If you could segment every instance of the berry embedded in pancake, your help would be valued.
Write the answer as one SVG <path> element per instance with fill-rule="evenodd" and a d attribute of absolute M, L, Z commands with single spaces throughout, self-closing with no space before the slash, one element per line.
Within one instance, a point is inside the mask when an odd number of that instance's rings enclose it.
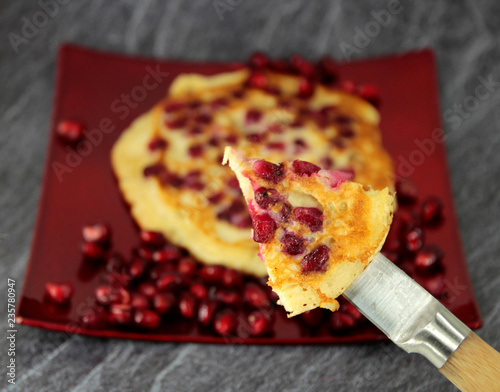
<path fill-rule="evenodd" d="M 253 223 L 252 239 L 260 244 L 260 255 L 265 263 L 269 276 L 269 284 L 278 295 L 281 302 L 291 317 L 317 307 L 337 310 L 339 305 L 336 300 L 366 267 L 380 250 L 388 233 L 394 211 L 394 197 L 387 187 L 381 190 L 365 190 L 361 184 L 349 181 L 353 178 L 350 172 L 325 170 L 312 163 L 300 160 L 286 161 L 278 164 L 259 159 L 249 159 L 231 147 L 227 147 L 224 159 L 235 173 L 245 196 Z"/>
<path fill-rule="evenodd" d="M 236 178 L 230 169 L 221 165 L 224 147 L 229 145 L 249 156 L 258 157 L 276 162 L 297 159 L 313 162 L 325 169 L 345 170 L 353 173 L 355 181 L 375 189 L 393 186 L 393 172 L 391 159 L 381 144 L 378 111 L 368 102 L 352 94 L 314 82 L 307 81 L 308 90 L 304 94 L 304 77 L 265 69 L 258 71 L 248 68 L 209 76 L 186 74 L 178 76 L 170 87 L 168 96 L 135 121 L 120 136 L 112 151 L 112 165 L 122 194 L 131 207 L 131 212 L 141 229 L 161 232 L 173 243 L 186 249 L 198 259 L 207 264 L 219 264 L 258 276 L 265 276 L 267 272 L 257 255 L 259 247 L 250 239 L 251 219 Z"/>

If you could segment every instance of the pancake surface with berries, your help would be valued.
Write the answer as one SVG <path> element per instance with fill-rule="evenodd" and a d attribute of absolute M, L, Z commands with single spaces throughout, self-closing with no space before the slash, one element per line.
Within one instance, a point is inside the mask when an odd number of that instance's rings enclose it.
<path fill-rule="evenodd" d="M 319 307 L 337 311 L 339 305 L 336 299 L 364 269 L 381 249 L 392 221 L 394 206 L 394 197 L 387 187 L 381 190 L 364 190 L 361 184 L 350 181 L 352 174 L 347 172 L 325 170 L 312 163 L 298 160 L 276 164 L 260 159 L 249 159 L 228 146 L 225 155 L 225 160 L 236 174 L 246 199 L 253 222 L 253 239 L 260 244 L 260 253 L 269 273 L 269 284 L 278 295 L 281 303 L 291 316 Z"/>
<path fill-rule="evenodd" d="M 221 165 L 224 146 L 231 145 L 247 155 L 277 162 L 294 159 L 308 160 L 324 168 L 350 171 L 358 183 L 378 189 L 393 188 L 393 172 L 391 159 L 381 144 L 378 110 L 365 100 L 341 90 L 310 82 L 300 75 L 293 75 L 264 68 L 259 70 L 243 68 L 238 70 L 210 76 L 191 74 L 180 75 L 173 81 L 167 97 L 131 124 L 119 138 L 112 150 L 112 164 L 122 194 L 131 207 L 131 213 L 141 228 L 162 232 L 172 243 L 186 248 L 201 261 L 208 264 L 220 264 L 259 276 L 265 276 L 266 270 L 257 256 L 257 246 L 250 238 L 251 220 L 236 179 L 230 169 Z"/>

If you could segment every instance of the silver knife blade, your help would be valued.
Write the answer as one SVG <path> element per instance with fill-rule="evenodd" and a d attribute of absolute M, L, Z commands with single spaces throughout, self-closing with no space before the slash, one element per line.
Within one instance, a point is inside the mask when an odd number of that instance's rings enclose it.
<path fill-rule="evenodd" d="M 374 259 L 365 270 L 344 292 L 344 296 L 396 344 L 409 353 L 414 352 L 424 355 L 428 359 L 438 368 L 442 367 L 451 354 L 455 351 L 471 330 L 422 287 L 379 252 Z"/>

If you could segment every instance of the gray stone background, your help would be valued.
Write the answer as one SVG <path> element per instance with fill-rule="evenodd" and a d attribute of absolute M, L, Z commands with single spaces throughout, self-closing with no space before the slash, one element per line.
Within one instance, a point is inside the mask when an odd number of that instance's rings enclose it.
<path fill-rule="evenodd" d="M 9 0 L 0 2 L 0 277 L 0 298 L 6 298 L 6 277 L 15 278 L 20 289 L 28 255 L 39 194 L 51 110 L 56 49 L 61 42 L 68 41 L 106 50 L 166 58 L 201 60 L 243 60 L 257 48 L 282 58 L 297 52 L 313 59 L 327 53 L 339 59 L 345 58 L 340 46 L 341 41 L 352 44 L 357 27 L 363 29 L 374 18 L 371 12 L 388 8 L 388 1 L 255 1 L 245 0 L 185 1 L 136 0 L 113 1 L 95 0 L 89 1 L 65 0 L 35 35 L 17 46 L 10 43 L 9 33 L 22 34 L 23 18 L 30 20 L 43 9 L 38 1 Z M 0 387 L 8 391 L 358 391 L 451 391 L 455 388 L 422 358 L 406 354 L 390 343 L 349 346 L 245 346 L 152 343 L 73 336 L 20 326 L 17 338 L 17 384 L 9 388 L 5 380 L 6 346 L 2 337 Z M 484 321 L 479 334 L 496 349 L 500 349 L 500 236 L 499 232 L 500 124 L 500 93 L 496 90 L 472 110 L 464 114 L 459 127 L 445 122 L 446 143 L 457 212 L 471 276 Z M 401 52 L 431 45 L 437 52 L 442 110 L 451 109 L 475 94 L 479 75 L 500 82 L 500 1 L 445 1 L 401 2 L 401 9 L 370 43 L 352 56 L 358 58 Z M 6 330 L 6 305 L 0 307 L 0 325 Z"/>

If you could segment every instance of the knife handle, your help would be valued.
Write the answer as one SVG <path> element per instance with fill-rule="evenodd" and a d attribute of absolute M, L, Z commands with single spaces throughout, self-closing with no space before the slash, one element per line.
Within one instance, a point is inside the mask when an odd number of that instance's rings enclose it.
<path fill-rule="evenodd" d="M 494 349 L 473 332 L 470 332 L 454 353 L 449 358 L 443 366 L 439 369 L 441 373 L 463 392 L 492 391 L 500 391 L 500 353 Z"/>

